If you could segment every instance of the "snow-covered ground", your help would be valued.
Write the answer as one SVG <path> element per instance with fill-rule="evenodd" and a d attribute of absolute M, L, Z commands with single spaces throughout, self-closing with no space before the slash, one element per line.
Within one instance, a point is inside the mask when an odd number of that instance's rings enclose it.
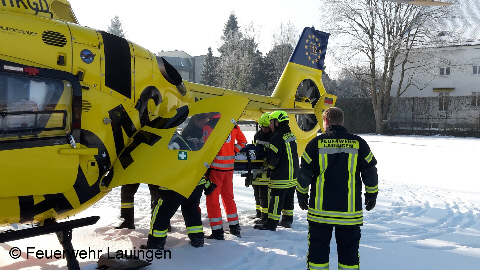
<path fill-rule="evenodd" d="M 364 135 L 378 161 L 379 183 L 380 192 L 376 207 L 370 212 L 365 212 L 365 223 L 362 229 L 360 252 L 362 269 L 372 270 L 437 269 L 480 269 L 480 184 L 479 169 L 480 139 L 468 138 Z M 143 269 L 306 269 L 307 238 L 308 228 L 306 213 L 296 206 L 292 229 L 279 228 L 276 232 L 255 230 L 253 220 L 249 218 L 254 212 L 253 189 L 244 187 L 244 179 L 236 176 L 234 180 L 236 200 L 242 228 L 242 239 L 226 233 L 226 241 L 206 240 L 204 248 L 194 248 L 189 245 L 180 209 L 171 221 L 173 229 L 168 235 L 166 247 L 171 253 L 171 259 L 152 259 L 152 265 Z M 77 218 L 95 215 L 102 216 L 97 224 L 74 230 L 73 245 L 78 250 L 93 250 L 86 259 L 79 259 L 82 270 L 96 269 L 97 249 L 103 252 L 121 250 L 129 252 L 138 250 L 139 245 L 145 243 L 149 228 L 149 188 L 143 187 L 136 193 L 136 230 L 116 230 L 112 228 L 119 223 L 120 191 L 118 187 L 92 207 L 81 213 Z M 24 251 L 29 247 L 49 252 L 62 249 L 54 234 L 0 244 L 0 269 L 66 269 L 66 260 L 26 258 L 25 251 L 19 260 L 9 258 L 9 250 L 14 246 Z M 210 234 L 206 212 L 205 196 L 201 203 L 204 232 Z M 331 269 L 336 269 L 336 244 L 332 239 L 331 250 Z M 250 142 L 254 132 L 247 131 L 246 135 Z M 223 228 L 229 229 L 226 223 Z"/>

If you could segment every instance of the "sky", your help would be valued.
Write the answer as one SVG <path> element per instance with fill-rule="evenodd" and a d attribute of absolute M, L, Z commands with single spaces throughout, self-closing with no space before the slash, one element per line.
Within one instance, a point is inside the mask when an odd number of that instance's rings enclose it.
<path fill-rule="evenodd" d="M 480 183 L 478 179 L 478 153 L 480 149 L 480 138 L 459 138 L 439 136 L 399 136 L 361 135 L 368 143 L 378 162 L 379 192 L 375 208 L 371 212 L 364 211 L 364 222 L 359 252 L 361 269 L 376 270 L 432 269 L 439 270 L 464 269 L 479 269 L 480 261 Z M 295 203 L 294 221 L 290 230 L 278 226 L 277 231 L 260 231 L 253 228 L 255 221 L 249 217 L 255 212 L 253 189 L 245 187 L 243 178 L 236 174 L 233 180 L 235 197 L 241 226 L 241 238 L 225 233 L 225 241 L 205 239 L 204 248 L 194 248 L 189 244 L 183 218 L 179 209 L 171 220 L 172 230 L 168 234 L 165 248 L 170 251 L 171 256 L 166 259 L 143 256 L 144 260 L 150 260 L 152 265 L 141 269 L 193 269 L 200 270 L 223 269 L 235 270 L 258 269 L 272 269 L 305 270 L 306 266 L 308 228 L 307 213 Z M 135 230 L 123 229 L 118 231 L 112 228 L 120 223 L 120 188 L 116 188 L 94 205 L 71 219 L 100 216 L 100 220 L 94 225 L 78 228 L 73 231 L 73 246 L 76 250 L 95 251 L 79 259 L 81 270 L 96 270 L 98 255 L 109 251 L 118 254 L 135 252 L 141 244 L 145 244 L 149 230 L 150 212 L 148 186 L 142 185 L 135 197 Z M 62 248 L 53 234 L 4 243 L 0 243 L 0 269 L 7 270 L 67 269 L 65 260 L 52 258 L 36 258 L 34 252 L 49 254 Z M 212 232 L 209 226 L 204 195 L 200 203 L 204 233 L 208 235 Z M 337 269 L 336 242 L 331 240 L 330 269 Z M 21 258 L 12 259 L 8 252 L 14 248 L 21 251 Z M 254 131 L 244 131 L 249 142 L 253 137 Z M 228 232 L 228 225 L 224 216 L 224 229 Z"/>
<path fill-rule="evenodd" d="M 220 1 L 216 0 L 194 1 L 190 0 L 182 1 L 165 1 L 143 0 L 129 1 L 107 0 L 69 0 L 80 25 L 106 31 L 113 16 L 118 15 L 123 24 L 127 39 L 155 53 L 162 51 L 183 50 L 193 56 L 207 54 L 208 47 L 212 47 L 214 55 L 219 55 L 216 50 L 219 46 L 224 26 L 228 19 L 231 12 L 234 12 L 241 27 L 253 23 L 259 40 L 259 50 L 265 54 L 272 48 L 272 35 L 282 22 L 286 23 L 290 22 L 295 25 L 300 34 L 304 27 L 313 26 L 318 30 L 322 30 L 319 24 L 319 1 L 313 0 L 268 0 Z"/>

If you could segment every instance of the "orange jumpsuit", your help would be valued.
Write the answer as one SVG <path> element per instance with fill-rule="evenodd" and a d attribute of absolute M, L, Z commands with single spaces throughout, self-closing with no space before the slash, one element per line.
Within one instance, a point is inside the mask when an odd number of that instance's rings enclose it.
<path fill-rule="evenodd" d="M 239 224 L 237 210 L 233 192 L 233 175 L 235 154 L 246 145 L 247 141 L 239 126 L 235 125 L 232 131 L 217 155 L 210 166 L 209 179 L 218 186 L 211 195 L 206 196 L 207 211 L 212 230 L 223 229 L 222 224 L 222 215 L 218 197 L 221 195 L 224 208 L 227 216 L 227 220 L 230 226 Z M 212 117 L 203 129 L 203 139 L 205 143 L 220 117 L 220 113 Z"/>

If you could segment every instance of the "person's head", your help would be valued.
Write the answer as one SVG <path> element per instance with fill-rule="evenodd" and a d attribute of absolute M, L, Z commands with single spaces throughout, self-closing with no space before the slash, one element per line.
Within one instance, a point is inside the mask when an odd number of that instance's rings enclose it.
<path fill-rule="evenodd" d="M 273 132 L 279 125 L 285 124 L 288 125 L 289 121 L 289 118 L 286 112 L 284 111 L 278 110 L 273 112 L 269 114 L 270 124 L 270 128 Z"/>
<path fill-rule="evenodd" d="M 203 128 L 203 127 L 208 121 L 209 120 L 206 114 L 200 113 L 202 114 L 199 114 L 195 115 L 194 119 L 195 125 L 199 128 Z"/>
<path fill-rule="evenodd" d="M 207 118 L 211 118 L 216 115 L 218 115 L 221 113 L 217 112 L 209 112 L 205 113 L 205 114 Z"/>
<path fill-rule="evenodd" d="M 259 118 L 258 123 L 261 128 L 262 132 L 267 133 L 270 131 L 270 126 L 269 128 L 270 123 L 270 119 L 269 118 L 270 113 L 265 113 Z"/>
<path fill-rule="evenodd" d="M 333 125 L 343 125 L 344 123 L 344 114 L 342 110 L 340 108 L 336 107 L 331 107 L 329 108 L 323 112 L 322 116 L 323 120 L 323 126 L 325 130 L 330 126 Z"/>

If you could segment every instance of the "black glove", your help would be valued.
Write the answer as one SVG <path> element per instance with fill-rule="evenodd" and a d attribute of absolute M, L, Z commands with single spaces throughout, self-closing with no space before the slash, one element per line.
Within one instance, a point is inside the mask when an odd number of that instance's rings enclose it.
<path fill-rule="evenodd" d="M 268 165 L 266 165 L 263 170 L 264 172 L 265 170 L 267 178 L 270 178 L 271 173 L 272 169 L 273 168 Z"/>
<path fill-rule="evenodd" d="M 206 178 L 206 183 L 204 185 L 204 194 L 207 196 L 211 194 L 215 189 L 218 186 L 209 180 L 207 179 Z"/>
<path fill-rule="evenodd" d="M 368 211 L 372 210 L 375 207 L 376 203 L 376 196 L 377 194 L 366 193 L 364 194 L 365 198 L 365 210 Z"/>
<path fill-rule="evenodd" d="M 309 206 L 308 204 L 308 200 L 309 196 L 308 193 L 302 193 L 298 191 L 297 192 L 297 197 L 299 205 L 302 210 L 308 210 Z"/>
<path fill-rule="evenodd" d="M 250 187 L 248 186 L 252 185 L 252 179 L 251 179 L 248 177 L 246 177 L 245 180 L 245 187 Z"/>
<path fill-rule="evenodd" d="M 301 201 L 300 200 L 299 205 L 302 210 L 308 210 L 309 206 L 308 205 L 308 201 Z"/>

